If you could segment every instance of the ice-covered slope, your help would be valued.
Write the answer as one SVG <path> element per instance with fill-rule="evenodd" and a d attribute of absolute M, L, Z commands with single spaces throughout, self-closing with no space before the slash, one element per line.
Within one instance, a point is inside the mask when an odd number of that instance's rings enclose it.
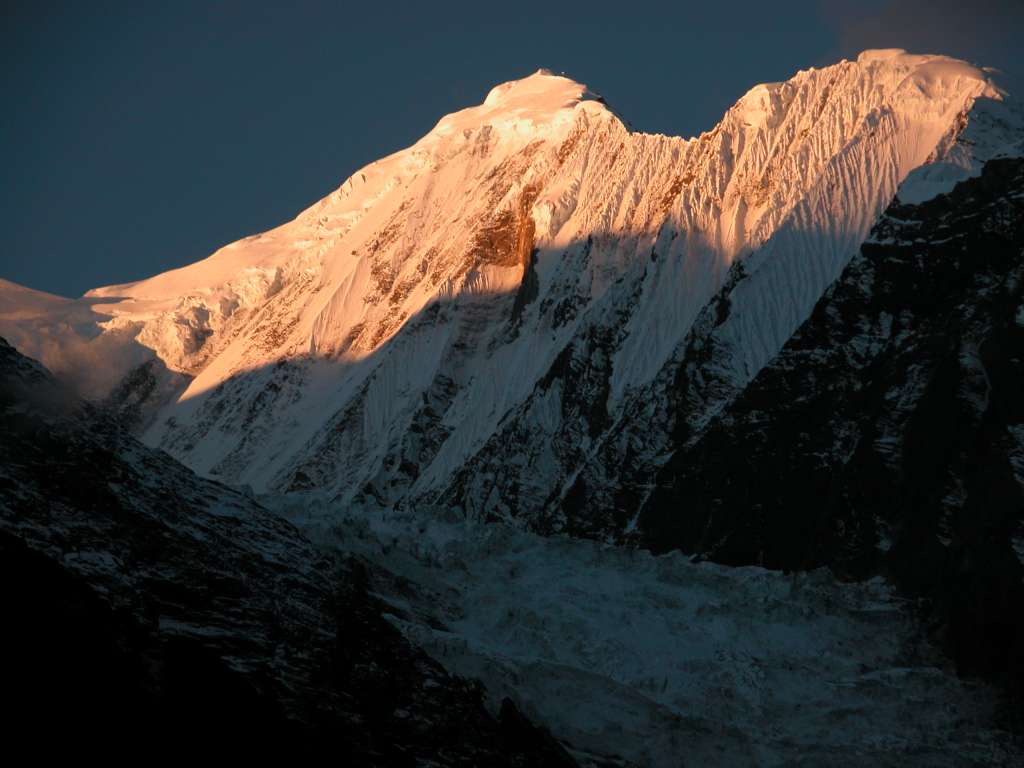
<path fill-rule="evenodd" d="M 124 334 L 154 352 L 167 369 L 193 377 L 187 387 L 151 419 L 145 438 L 202 472 L 263 489 L 323 489 L 346 501 L 384 505 L 444 502 L 478 515 L 528 518 L 539 527 L 565 527 L 564 496 L 625 415 L 650 399 L 652 384 L 678 364 L 695 322 L 730 278 L 729 355 L 719 366 L 728 386 L 741 386 L 781 347 L 845 264 L 909 173 L 932 162 L 933 177 L 912 179 L 918 190 L 970 172 L 1014 139 L 1013 114 L 1000 124 L 1002 95 L 982 70 L 948 58 L 879 50 L 830 67 L 799 72 L 788 82 L 756 86 L 743 96 L 714 129 L 691 140 L 631 132 L 603 102 L 574 81 L 544 72 L 494 88 L 483 104 L 445 117 L 417 144 L 360 170 L 332 194 L 278 229 L 231 244 L 202 262 L 140 282 L 91 291 L 93 310 L 108 315 L 101 335 Z M 969 145 L 956 139 L 987 120 L 994 139 Z M 635 422 L 655 439 L 669 428 L 656 420 Z M 691 416 L 698 422 L 717 406 L 708 401 Z"/>
<path fill-rule="evenodd" d="M 269 501 L 323 545 L 367 558 L 371 589 L 389 606 L 392 622 L 448 669 L 483 680 L 492 708 L 507 695 L 571 749 L 581 765 L 590 768 L 677 768 L 681 765 L 834 766 L 969 766 L 1018 764 L 1022 753 L 1007 730 L 1000 730 L 999 695 L 984 684 L 959 679 L 926 636 L 910 601 L 901 598 L 881 579 L 842 585 L 825 570 L 791 574 L 694 562 L 680 552 L 657 557 L 646 552 L 560 536 L 543 537 L 502 524 L 477 524 L 452 517 L 447 522 L 412 511 L 343 514 L 334 506 L 288 496 Z"/>

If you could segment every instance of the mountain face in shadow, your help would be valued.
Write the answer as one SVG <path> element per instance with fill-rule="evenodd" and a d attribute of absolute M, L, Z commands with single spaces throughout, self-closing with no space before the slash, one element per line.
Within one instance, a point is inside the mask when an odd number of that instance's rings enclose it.
<path fill-rule="evenodd" d="M 350 765 L 414 765 L 426 758 L 440 765 L 573 765 L 573 761 L 551 737 L 528 722 L 509 701 L 498 719 L 486 713 L 475 685 L 450 675 L 409 643 L 382 616 L 382 606 L 368 591 L 363 565 L 320 553 L 290 524 L 244 494 L 199 477 L 163 453 L 146 448 L 100 410 L 78 402 L 41 367 L 0 340 L 0 570 L 4 579 L 3 675 L 6 700 L 17 703 L 7 721 L 10 743 L 29 745 L 46 736 L 62 738 L 67 748 L 132 754 L 137 744 L 170 752 L 230 747 L 244 753 L 330 754 Z"/>
<path fill-rule="evenodd" d="M 918 205 L 892 204 L 868 241 L 780 353 L 692 444 L 684 444 L 663 467 L 638 520 L 641 542 L 658 551 L 678 548 L 722 562 L 798 570 L 826 565 L 852 579 L 882 573 L 931 602 L 931 621 L 963 672 L 1009 681 L 1019 707 L 1024 691 L 1024 547 L 1024 409 L 1020 397 L 1024 383 L 1024 160 L 992 160 L 979 178 L 962 182 L 950 193 Z"/>

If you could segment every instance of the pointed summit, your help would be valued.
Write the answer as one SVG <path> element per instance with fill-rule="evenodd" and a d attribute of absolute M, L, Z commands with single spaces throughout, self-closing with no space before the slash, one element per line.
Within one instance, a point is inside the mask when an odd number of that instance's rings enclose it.
<path fill-rule="evenodd" d="M 553 132 L 566 127 L 573 121 L 578 110 L 604 114 L 610 114 L 600 97 L 589 90 L 585 85 L 542 68 L 527 77 L 502 83 L 491 89 L 482 104 L 450 114 L 440 120 L 432 133 L 446 134 L 455 131 L 472 130 L 486 124 L 499 130 L 499 135 L 506 138 L 511 134 L 529 138 L 549 135 Z"/>
<path fill-rule="evenodd" d="M 586 86 L 563 75 L 557 75 L 545 68 L 541 68 L 527 77 L 502 83 L 492 88 L 484 102 L 484 106 L 509 106 L 513 103 L 535 101 L 538 107 L 544 103 L 561 98 L 568 102 L 580 100 L 587 95 L 591 95 Z"/>

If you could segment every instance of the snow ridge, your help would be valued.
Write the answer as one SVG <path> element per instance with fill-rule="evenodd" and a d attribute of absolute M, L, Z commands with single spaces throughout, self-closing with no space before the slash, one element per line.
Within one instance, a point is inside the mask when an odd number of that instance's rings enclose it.
<path fill-rule="evenodd" d="M 725 286 L 735 262 L 744 264 L 744 277 L 730 289 L 728 318 L 716 331 L 733 351 L 721 365 L 732 386 L 741 387 L 778 351 L 863 241 L 875 220 L 915 169 L 914 189 L 941 190 L 996 153 L 1019 150 L 1019 116 L 985 71 L 946 57 L 879 51 L 749 90 L 712 130 L 692 139 L 634 133 L 585 86 L 545 71 L 493 88 L 482 104 L 444 117 L 416 144 L 365 167 L 290 223 L 226 246 L 201 262 L 142 281 L 89 291 L 99 337 L 127 339 L 189 382 L 165 403 L 151 403 L 143 438 L 201 472 L 266 491 L 320 490 L 353 505 L 453 503 L 472 515 L 519 519 L 553 507 L 607 430 L 676 363 L 697 317 Z M 961 141 L 973 129 L 985 140 Z"/>

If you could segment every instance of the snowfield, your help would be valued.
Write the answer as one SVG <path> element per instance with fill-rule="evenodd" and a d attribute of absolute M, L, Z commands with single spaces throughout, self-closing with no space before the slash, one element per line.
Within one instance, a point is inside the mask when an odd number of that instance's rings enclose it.
<path fill-rule="evenodd" d="M 372 562 L 372 581 L 379 596 L 393 607 L 392 622 L 450 671 L 482 680 L 492 709 L 506 696 L 570 747 L 584 766 L 797 765 L 1010 765 L 1018 757 L 1007 732 L 992 729 L 999 707 L 991 687 L 960 679 L 928 640 L 911 604 L 898 598 L 881 578 L 858 584 L 840 584 L 825 570 L 793 574 L 692 562 L 678 553 L 656 558 L 643 551 L 559 537 L 542 537 L 503 525 L 445 520 L 427 514 L 379 513 L 368 518 L 347 516 L 329 503 L 281 497 L 267 500 L 325 548 L 338 548 Z"/>

